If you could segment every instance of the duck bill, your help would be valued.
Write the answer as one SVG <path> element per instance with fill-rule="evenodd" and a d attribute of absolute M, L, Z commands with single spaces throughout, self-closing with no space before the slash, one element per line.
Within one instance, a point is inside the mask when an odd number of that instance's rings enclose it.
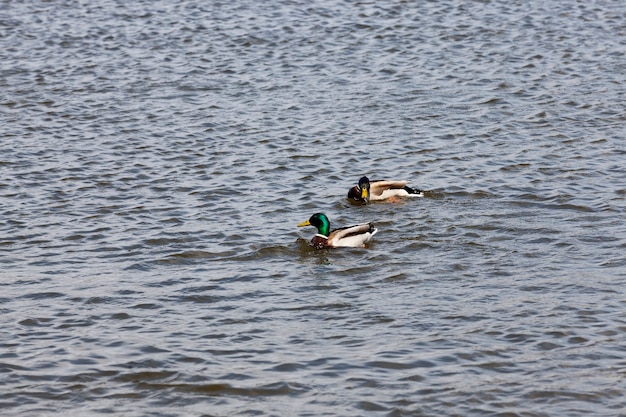
<path fill-rule="evenodd" d="M 303 222 L 298 224 L 297 226 L 300 227 L 309 226 L 310 224 L 309 220 L 307 220 Z"/>
<path fill-rule="evenodd" d="M 362 188 L 361 191 L 361 198 L 364 200 L 369 200 L 369 190 L 366 188 Z"/>

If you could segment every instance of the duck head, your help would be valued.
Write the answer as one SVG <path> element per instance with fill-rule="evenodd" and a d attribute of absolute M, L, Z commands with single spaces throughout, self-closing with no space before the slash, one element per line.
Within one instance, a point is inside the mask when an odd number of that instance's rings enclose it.
<path fill-rule="evenodd" d="M 330 222 L 326 215 L 322 213 L 317 213 L 312 215 L 309 219 L 299 224 L 298 223 L 298 227 L 313 226 L 317 228 L 319 234 L 328 237 L 330 230 Z"/>

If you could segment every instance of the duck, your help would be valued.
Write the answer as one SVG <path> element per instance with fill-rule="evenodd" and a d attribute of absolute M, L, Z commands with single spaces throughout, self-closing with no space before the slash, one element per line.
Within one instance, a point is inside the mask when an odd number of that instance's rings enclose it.
<path fill-rule="evenodd" d="M 330 230 L 330 221 L 324 213 L 315 213 L 307 220 L 299 224 L 298 227 L 311 226 L 317 227 L 318 233 L 314 236 L 310 242 L 312 246 L 318 249 L 341 247 L 365 247 L 365 244 L 377 233 L 378 229 L 374 227 L 373 223 L 364 223 Z"/>
<path fill-rule="evenodd" d="M 357 203 L 367 204 L 371 201 L 382 201 L 391 199 L 395 197 L 424 197 L 424 191 L 407 186 L 408 181 L 396 180 L 378 180 L 370 181 L 367 176 L 363 176 L 359 181 L 358 185 L 353 186 L 348 193 L 348 199 Z"/>

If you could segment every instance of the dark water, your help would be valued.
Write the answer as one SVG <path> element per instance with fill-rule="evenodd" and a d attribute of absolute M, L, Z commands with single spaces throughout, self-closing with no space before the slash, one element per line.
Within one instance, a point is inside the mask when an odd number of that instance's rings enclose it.
<path fill-rule="evenodd" d="M 164 416 L 601 416 L 624 416 L 626 407 L 626 3 L 619 1 L 205 1 L 32 1 L 0 1 L 0 406 L 3 416 L 85 415 Z M 306 244 L 315 231 L 294 227 L 316 211 L 326 212 L 335 226 L 372 220 L 380 230 L 366 249 L 315 251 Z M 405 180 L 428 191 L 424 199 L 354 207 L 343 199 L 349 187 L 362 175 Z"/>

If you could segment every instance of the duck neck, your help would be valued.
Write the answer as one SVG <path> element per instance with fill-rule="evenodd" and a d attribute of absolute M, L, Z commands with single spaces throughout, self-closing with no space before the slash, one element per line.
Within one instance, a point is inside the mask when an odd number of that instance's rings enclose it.
<path fill-rule="evenodd" d="M 318 226 L 318 233 L 328 238 L 330 230 L 330 225 L 328 219 L 324 217 L 320 218 L 320 223 Z"/>

